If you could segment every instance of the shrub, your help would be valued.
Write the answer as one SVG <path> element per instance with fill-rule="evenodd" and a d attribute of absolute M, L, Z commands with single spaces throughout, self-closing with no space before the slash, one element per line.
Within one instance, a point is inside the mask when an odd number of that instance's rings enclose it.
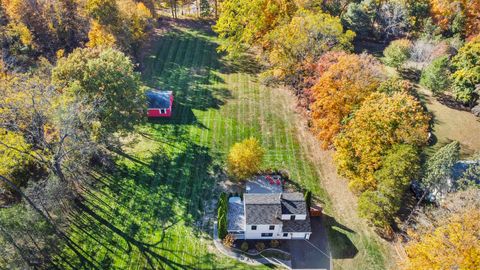
<path fill-rule="evenodd" d="M 257 251 L 261 251 L 265 249 L 265 244 L 262 242 L 257 242 L 255 246 Z"/>
<path fill-rule="evenodd" d="M 279 241 L 274 239 L 275 240 L 271 240 L 270 242 L 270 246 L 273 248 L 275 248 L 279 247 L 280 243 Z"/>
<path fill-rule="evenodd" d="M 444 92 L 449 86 L 450 82 L 449 78 L 450 74 L 449 67 L 449 61 L 448 56 L 444 56 L 434 59 L 431 64 L 427 66 L 425 70 L 422 73 L 420 81 L 420 84 L 430 89 L 434 95 Z"/>
<path fill-rule="evenodd" d="M 222 242 L 223 242 L 223 246 L 224 244 L 225 246 L 230 248 L 232 247 L 235 240 L 235 236 L 232 234 L 230 233 L 226 235 Z"/>
<path fill-rule="evenodd" d="M 241 245 L 240 249 L 245 252 L 248 251 L 249 247 L 248 242 L 244 241 Z"/>
<path fill-rule="evenodd" d="M 310 190 L 307 190 L 304 195 L 305 200 L 306 202 L 307 208 L 310 208 L 311 204 L 312 194 Z"/>
<path fill-rule="evenodd" d="M 228 209 L 227 198 L 227 194 L 225 193 L 221 193 L 218 203 L 217 208 L 218 232 L 219 238 L 223 240 L 226 236 L 228 232 L 227 231 L 227 213 Z"/>
<path fill-rule="evenodd" d="M 392 41 L 389 46 L 385 49 L 383 53 L 384 55 L 384 61 L 386 65 L 397 68 L 401 67 L 410 56 L 410 49 L 412 45 L 412 43 L 407 39 L 400 39 L 398 40 Z"/>

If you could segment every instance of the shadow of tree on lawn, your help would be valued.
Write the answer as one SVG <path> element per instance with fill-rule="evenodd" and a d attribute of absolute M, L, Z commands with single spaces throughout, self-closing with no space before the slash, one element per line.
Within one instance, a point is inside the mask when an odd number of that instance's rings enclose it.
<path fill-rule="evenodd" d="M 325 223 L 330 243 L 332 243 L 330 247 L 331 248 L 332 258 L 337 259 L 341 259 L 352 258 L 356 256 L 358 252 L 358 250 L 354 244 L 347 235 L 350 234 L 355 234 L 355 232 L 349 228 L 337 222 L 335 218 L 328 215 L 324 215 Z"/>

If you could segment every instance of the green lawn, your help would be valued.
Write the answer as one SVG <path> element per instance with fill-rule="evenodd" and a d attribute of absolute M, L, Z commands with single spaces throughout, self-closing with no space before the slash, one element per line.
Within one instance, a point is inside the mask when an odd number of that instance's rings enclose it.
<path fill-rule="evenodd" d="M 211 242 L 211 231 L 215 207 L 215 201 L 219 193 L 218 182 L 224 180 L 223 168 L 226 153 L 232 144 L 250 136 L 258 138 L 267 150 L 265 167 L 287 169 L 294 180 L 310 190 L 328 205 L 324 191 L 320 187 L 318 174 L 300 145 L 295 134 L 294 115 L 289 103 L 293 101 L 258 83 L 244 66 L 233 66 L 223 62 L 215 50 L 218 44 L 213 36 L 200 32 L 178 28 L 162 37 L 146 60 L 143 76 L 146 85 L 174 91 L 175 95 L 174 115 L 171 119 L 148 123 L 140 127 L 134 135 L 121 138 L 124 145 L 116 160 L 116 170 L 91 172 L 99 178 L 94 188 L 86 189 L 85 200 L 79 204 L 79 210 L 71 214 L 71 226 L 68 236 L 78 245 L 77 249 L 85 258 L 80 261 L 70 248 L 64 248 L 55 259 L 63 268 L 136 269 L 153 268 L 157 269 L 242 268 L 252 268 L 218 254 Z"/>

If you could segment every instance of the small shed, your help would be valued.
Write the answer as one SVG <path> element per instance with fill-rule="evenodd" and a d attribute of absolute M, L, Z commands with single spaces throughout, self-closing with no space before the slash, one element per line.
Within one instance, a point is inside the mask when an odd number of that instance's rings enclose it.
<path fill-rule="evenodd" d="M 146 93 L 148 105 L 147 116 L 152 118 L 161 117 L 171 117 L 172 113 L 172 109 L 174 97 L 172 91 L 148 90 Z"/>

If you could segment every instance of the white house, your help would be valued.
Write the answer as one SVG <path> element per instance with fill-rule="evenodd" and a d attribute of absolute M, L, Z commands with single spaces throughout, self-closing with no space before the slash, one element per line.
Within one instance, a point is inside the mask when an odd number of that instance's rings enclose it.
<path fill-rule="evenodd" d="M 276 187 L 269 190 L 265 190 L 265 183 L 261 183 L 262 187 L 258 189 L 249 184 L 250 190 L 243 195 L 243 202 L 240 197 L 233 197 L 229 199 L 228 220 L 227 231 L 236 235 L 236 239 L 309 239 L 311 233 L 310 219 L 305 200 L 303 194 L 298 192 L 288 192 L 284 193 L 281 188 Z M 255 193 L 260 189 L 261 193 Z"/>

